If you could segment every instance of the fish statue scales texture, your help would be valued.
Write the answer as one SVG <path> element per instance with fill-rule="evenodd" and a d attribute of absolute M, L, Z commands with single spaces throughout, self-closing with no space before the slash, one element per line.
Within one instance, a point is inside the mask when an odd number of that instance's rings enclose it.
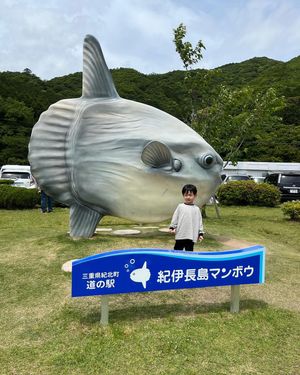
<path fill-rule="evenodd" d="M 42 114 L 33 129 L 29 145 L 29 160 L 33 174 L 42 190 L 58 201 L 70 207 L 70 236 L 74 238 L 87 238 L 92 236 L 99 221 L 105 215 L 122 217 L 142 223 L 159 222 L 169 218 L 181 199 L 181 189 L 184 184 L 191 183 L 198 187 L 198 203 L 202 205 L 207 202 L 221 182 L 220 175 L 223 163 L 221 158 L 205 140 L 183 122 L 164 112 L 148 105 L 124 99 L 118 95 L 98 41 L 93 36 L 87 35 L 84 41 L 83 52 L 83 81 L 82 98 L 60 100 Z"/>

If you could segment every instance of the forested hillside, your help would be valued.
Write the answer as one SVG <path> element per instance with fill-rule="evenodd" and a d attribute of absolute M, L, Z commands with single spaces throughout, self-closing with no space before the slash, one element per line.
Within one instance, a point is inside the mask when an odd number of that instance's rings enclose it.
<path fill-rule="evenodd" d="M 195 108 L 200 109 L 208 105 L 211 99 L 216 93 L 221 84 L 234 89 L 248 86 L 258 91 L 265 91 L 271 87 L 275 88 L 278 95 L 283 95 L 286 100 L 286 107 L 281 111 L 282 125 L 277 125 L 262 131 L 255 141 L 244 145 L 240 160 L 300 162 L 300 55 L 286 63 L 266 58 L 254 58 L 241 63 L 229 64 L 219 67 L 209 79 L 205 78 L 207 74 L 206 70 L 198 69 L 191 71 L 191 79 L 193 90 L 193 100 Z M 77 73 L 44 81 L 35 76 L 28 68 L 21 73 L 15 72 L 0 72 L 0 165 L 8 163 L 27 164 L 27 149 L 32 127 L 38 119 L 41 113 L 47 109 L 51 104 L 61 99 L 81 96 L 81 73 Z M 111 70 L 118 93 L 121 97 L 149 104 L 165 111 L 184 121 L 189 117 L 191 97 L 187 93 L 184 79 L 185 71 L 175 71 L 163 74 L 154 74 L 146 75 L 131 69 L 120 68 Z"/>

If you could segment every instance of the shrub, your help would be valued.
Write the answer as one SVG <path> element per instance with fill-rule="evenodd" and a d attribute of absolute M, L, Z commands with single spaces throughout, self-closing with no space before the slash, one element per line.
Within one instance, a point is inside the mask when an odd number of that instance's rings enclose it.
<path fill-rule="evenodd" d="M 253 181 L 232 181 L 227 183 L 220 186 L 217 195 L 219 200 L 221 204 L 228 205 L 248 205 L 267 206 L 271 207 L 275 206 L 279 204 L 281 195 L 279 189 L 272 185 L 264 183 L 258 184 Z"/>
<path fill-rule="evenodd" d="M 257 188 L 257 204 L 254 205 L 273 207 L 279 205 L 281 200 L 281 194 L 280 189 L 276 186 L 266 183 L 259 183 L 261 184 L 256 184 Z"/>
<path fill-rule="evenodd" d="M 37 189 L 29 189 L 18 187 L 14 187 L 7 185 L 0 185 L 0 208 L 11 209 L 17 209 L 34 208 L 39 201 L 40 201 L 40 197 Z"/>
<path fill-rule="evenodd" d="M 284 215 L 289 216 L 291 220 L 299 220 L 300 218 L 300 201 L 298 200 L 299 201 L 295 201 L 285 202 L 282 206 L 282 210 Z"/>
<path fill-rule="evenodd" d="M 8 179 L 0 179 L 0 185 L 12 185 L 14 182 L 14 180 Z"/>

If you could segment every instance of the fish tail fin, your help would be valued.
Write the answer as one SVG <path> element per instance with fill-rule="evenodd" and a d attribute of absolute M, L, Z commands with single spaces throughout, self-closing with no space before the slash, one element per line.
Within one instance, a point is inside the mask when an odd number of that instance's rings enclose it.
<path fill-rule="evenodd" d="M 91 237 L 94 233 L 98 223 L 104 215 L 103 215 L 96 211 L 85 206 L 76 203 L 70 206 L 70 236 L 73 238 L 87 238 Z"/>

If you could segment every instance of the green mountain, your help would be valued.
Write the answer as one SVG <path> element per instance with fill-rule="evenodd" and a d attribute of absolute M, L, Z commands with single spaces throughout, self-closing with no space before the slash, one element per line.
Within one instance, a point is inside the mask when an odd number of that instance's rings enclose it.
<path fill-rule="evenodd" d="M 249 60 L 244 61 L 240 63 L 233 63 L 224 65 L 218 68 L 222 73 L 222 78 L 223 84 L 226 83 L 226 85 L 234 87 L 241 87 L 245 85 L 249 85 L 258 78 L 265 74 L 267 72 L 274 67 L 280 66 L 285 63 L 279 61 L 270 59 L 266 57 L 262 57 L 258 58 L 256 57 Z M 266 88 L 271 87 L 268 85 Z"/>
<path fill-rule="evenodd" d="M 247 152 L 247 159 L 255 160 L 300 162 L 300 55 L 287 62 L 276 61 L 265 57 L 255 58 L 239 63 L 227 64 L 209 72 L 216 73 L 203 80 L 209 71 L 202 69 L 197 69 L 190 72 L 194 103 L 196 108 L 207 106 L 221 84 L 235 89 L 248 86 L 260 91 L 264 91 L 271 87 L 276 88 L 278 95 L 285 95 L 287 105 L 280 115 L 283 119 L 283 124 L 270 132 L 261 135 L 259 143 L 253 144 Z M 27 147 L 32 127 L 40 115 L 44 111 L 53 103 L 61 99 L 81 96 L 82 73 L 76 73 L 52 79 L 48 81 L 42 80 L 26 69 L 23 73 L 15 72 L 0 72 L 0 164 L 11 163 L 18 163 L 27 164 Z M 145 103 L 163 110 L 184 121 L 188 118 L 191 109 L 190 97 L 186 94 L 187 90 L 184 71 L 174 71 L 163 74 L 153 74 L 147 75 L 130 68 L 112 69 L 113 78 L 120 97 Z"/>

